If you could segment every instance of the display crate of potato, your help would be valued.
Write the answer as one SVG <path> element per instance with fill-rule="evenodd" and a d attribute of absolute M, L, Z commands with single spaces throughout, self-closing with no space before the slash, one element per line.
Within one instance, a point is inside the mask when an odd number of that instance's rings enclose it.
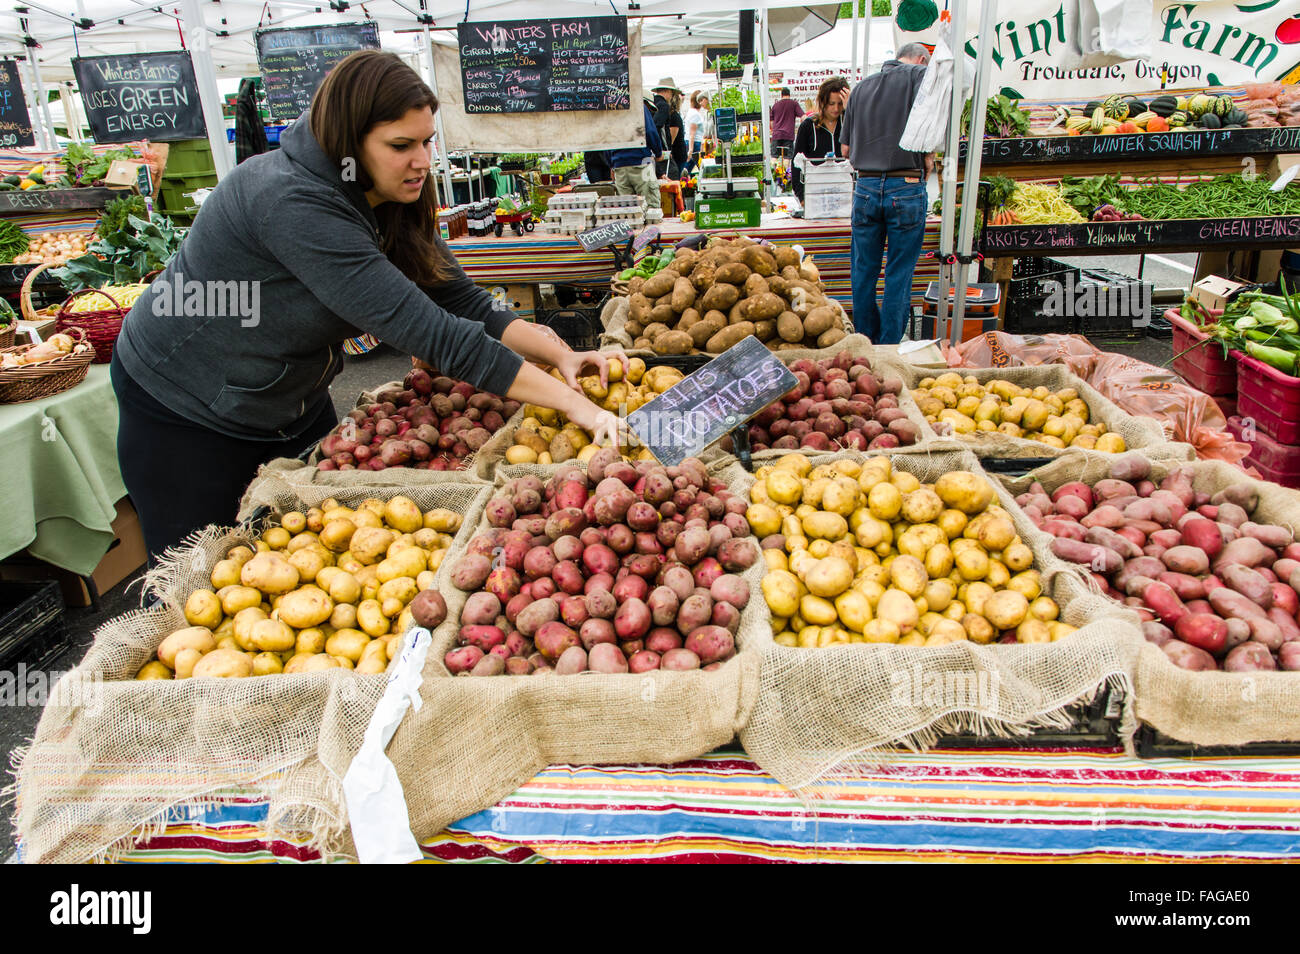
<path fill-rule="evenodd" d="M 600 449 L 591 442 L 591 435 L 553 409 L 526 404 L 476 455 L 476 472 L 481 479 L 492 480 L 499 475 L 507 478 L 529 473 L 548 476 L 555 465 L 575 462 L 585 466 Z M 609 384 L 602 386 L 598 375 L 584 376 L 578 380 L 586 396 L 603 409 L 617 413 L 635 411 L 683 380 L 685 374 L 679 369 L 663 366 L 647 367 L 646 360 L 633 356 L 625 373 L 618 359 L 609 359 Z M 620 447 L 621 455 L 630 460 L 652 460 L 649 450 L 640 445 Z"/>
<path fill-rule="evenodd" d="M 889 745 L 930 745 L 939 735 L 1023 736 L 1038 728 L 1069 725 L 1073 708 L 1108 686 L 1125 690 L 1141 638 L 1133 615 L 1091 591 L 1080 573 L 1053 557 L 1046 541 L 968 452 L 899 453 L 889 457 L 846 452 L 813 461 L 797 452 L 754 473 L 745 489 L 752 501 L 746 516 L 764 548 L 763 596 L 773 616 L 771 641 L 765 646 L 759 702 L 742 738 L 747 751 L 786 785 L 803 788 L 845 763 Z"/>
<path fill-rule="evenodd" d="M 1135 684 L 1137 718 L 1172 739 L 1207 746 L 1300 741 L 1300 548 L 1292 529 L 1300 525 L 1300 493 L 1251 478 L 1226 463 L 1209 460 L 1191 462 L 1149 461 L 1135 454 L 1111 460 L 1067 456 L 1005 485 L 1053 537 L 1057 550 L 1088 569 L 1109 594 L 1139 612 L 1146 641 L 1138 662 Z"/>
<path fill-rule="evenodd" d="M 481 508 L 467 543 L 459 544 L 437 573 L 437 587 L 447 596 L 448 620 L 435 632 L 425 676 L 452 676 L 484 707 L 531 711 L 529 720 L 492 717 L 526 735 L 501 739 L 506 748 L 544 749 L 551 760 L 587 762 L 668 761 L 696 756 L 730 740 L 746 719 L 757 689 L 757 658 L 746 641 L 768 633 L 767 612 L 758 595 L 762 569 L 758 548 L 740 512 L 745 502 L 727 492 L 725 482 L 691 457 L 675 468 L 596 457 L 587 470 L 565 465 L 545 482 L 530 474 L 501 483 Z"/>
<path fill-rule="evenodd" d="M 936 439 L 903 384 L 902 370 L 893 363 L 865 356 L 871 352 L 869 338 L 853 334 L 823 352 L 786 352 L 778 355 L 796 377 L 798 385 L 750 419 L 747 436 L 755 464 L 771 463 L 793 449 L 812 455 L 849 449 L 871 452 L 885 452 Z M 733 445 L 729 436 L 720 441 L 721 449 L 730 452 Z"/>
<path fill-rule="evenodd" d="M 939 374 L 919 369 L 907 370 L 912 397 L 936 434 L 968 442 L 983 457 L 1055 457 L 1067 449 L 1116 455 L 1130 449 L 1141 449 L 1168 458 L 1189 457 L 1191 446 L 1171 444 L 1158 422 L 1129 415 L 1062 365 L 1043 365 L 1011 368 L 957 369 Z"/>
<path fill-rule="evenodd" d="M 467 466 L 472 458 L 520 407 L 518 402 L 477 390 L 472 385 L 420 369 L 412 369 L 401 382 L 393 382 L 359 396 L 357 404 L 313 452 L 309 461 L 322 471 L 378 471 L 389 468 L 436 471 L 455 471 Z"/>
<path fill-rule="evenodd" d="M 714 239 L 703 252 L 680 248 L 667 266 L 648 279 L 633 278 L 629 284 L 628 311 L 624 331 L 632 340 L 634 350 L 646 349 L 662 355 L 680 355 L 701 351 L 716 355 L 753 334 L 773 350 L 829 347 L 851 332 L 843 307 L 834 299 L 826 296 L 815 264 L 793 247 L 758 243 L 744 235 L 734 239 Z"/>
<path fill-rule="evenodd" d="M 282 669 L 290 668 L 282 650 L 207 646 L 231 638 L 243 595 L 245 567 L 262 611 L 284 608 L 286 596 L 313 584 L 293 586 L 286 566 L 303 579 L 288 557 L 239 562 L 264 543 L 267 557 L 284 553 L 260 538 L 267 527 L 208 528 L 168 555 L 150 577 L 150 588 L 162 598 L 157 606 L 115 618 L 99 629 L 89 653 L 66 678 L 67 695 L 51 698 L 18 771 L 19 798 L 16 819 L 27 861 L 83 862 L 98 857 L 173 806 L 259 780 L 273 779 L 272 810 L 264 824 L 269 836 L 290 833 L 299 841 L 305 835 L 327 853 L 345 846 L 346 816 L 339 779 L 358 747 L 387 679 L 381 670 L 370 676 L 358 665 L 315 663 L 296 673 L 224 678 L 256 670 L 255 656 L 275 652 Z M 443 475 L 444 483 L 409 490 L 423 524 L 427 513 L 443 509 L 464 520 L 489 487 Z M 396 491 L 333 487 L 308 503 L 283 490 L 275 505 L 278 513 L 299 512 L 305 521 L 311 508 L 332 494 L 346 507 L 360 511 L 369 497 L 391 498 Z M 137 679 L 142 669 L 158 658 L 163 645 L 173 667 L 188 648 L 182 666 L 195 662 L 189 678 Z M 291 601 L 301 624 L 319 617 L 325 608 L 320 594 L 310 592 Z M 293 654 L 297 654 L 299 637 L 314 628 L 328 643 L 346 628 L 331 631 L 328 619 L 316 627 L 294 628 Z M 324 656 L 367 658 L 359 637 Z M 279 627 L 264 626 L 257 636 L 269 647 L 289 642 Z M 217 622 L 211 597 L 194 597 L 200 591 L 233 600 Z M 233 579 L 238 565 L 239 584 L 223 593 L 213 582 Z M 330 616 L 345 603 L 316 586 L 331 602 Z M 361 630 L 368 644 L 383 640 Z M 390 632 L 403 615 L 387 618 Z M 343 553 L 327 548 L 336 565 Z"/>

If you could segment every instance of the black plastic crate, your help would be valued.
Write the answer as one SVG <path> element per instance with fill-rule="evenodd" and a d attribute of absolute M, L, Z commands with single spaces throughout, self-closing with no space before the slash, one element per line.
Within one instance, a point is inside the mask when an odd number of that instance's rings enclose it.
<path fill-rule="evenodd" d="M 536 322 L 554 330 L 563 341 L 576 351 L 598 350 L 600 338 L 604 330 L 600 317 L 600 309 L 576 308 L 547 309 L 539 309 L 535 315 Z"/>
<path fill-rule="evenodd" d="M 1267 757 L 1300 755 L 1300 742 L 1276 742 L 1262 741 L 1239 746 L 1201 746 L 1177 740 L 1163 734 L 1146 724 L 1141 724 L 1135 738 L 1135 750 L 1140 758 L 1164 758 Z"/>
<path fill-rule="evenodd" d="M 1131 312 L 1134 295 L 1150 304 L 1153 290 L 1152 284 L 1127 275 L 1103 268 L 1089 268 L 1082 271 L 1082 283 L 1097 286 L 1097 302 L 1114 297 L 1118 300 L 1124 297 L 1118 293 L 1112 297 L 1111 288 L 1128 287 L 1127 303 Z M 1080 319 L 1080 333 L 1088 337 L 1109 338 L 1113 340 L 1131 340 L 1146 336 L 1146 325 L 1134 325 L 1135 317 L 1131 314 L 1106 314 L 1086 316 Z M 1150 307 L 1144 309 L 1142 318 L 1149 318 Z"/>
<path fill-rule="evenodd" d="M 46 665 L 67 649 L 69 642 L 63 618 L 64 607 L 59 585 L 55 580 L 43 581 L 0 581 L 0 666 L 9 666 L 21 661 L 39 668 Z"/>
<path fill-rule="evenodd" d="M 647 368 L 661 366 L 671 367 L 687 375 L 699 369 L 713 359 L 717 355 L 699 354 L 689 354 L 685 355 L 656 355 L 643 358 Z"/>
<path fill-rule="evenodd" d="M 1087 748 L 1116 746 L 1120 744 L 1119 725 L 1122 711 L 1123 693 L 1107 686 L 1091 702 L 1075 704 L 1066 708 L 1073 723 L 1069 728 L 1048 728 L 1032 731 L 1029 735 L 1006 737 L 981 736 L 970 733 L 941 736 L 936 740 L 935 747 L 958 748 L 1057 747 Z"/>
<path fill-rule="evenodd" d="M 1014 264 L 1003 315 L 1003 331 L 1020 334 L 1073 334 L 1079 331 L 1078 319 L 1067 315 L 1045 315 L 1044 310 L 1046 303 L 1057 291 L 1059 286 L 1069 286 L 1072 281 L 1077 284 L 1081 273 L 1079 268 L 1045 257 L 1019 258 Z"/>

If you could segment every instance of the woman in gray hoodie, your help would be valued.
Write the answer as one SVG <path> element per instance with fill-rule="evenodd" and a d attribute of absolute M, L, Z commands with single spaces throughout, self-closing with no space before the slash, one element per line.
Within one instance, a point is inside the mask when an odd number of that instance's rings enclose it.
<path fill-rule="evenodd" d="M 152 558 L 204 525 L 233 523 L 243 490 L 261 462 L 296 455 L 326 434 L 337 421 L 327 387 L 342 366 L 341 343 L 366 331 L 450 376 L 507 398 L 557 409 L 605 443 L 617 439 L 618 419 L 585 399 L 575 381 L 582 372 L 607 376 L 607 354 L 572 352 L 545 330 L 516 316 L 469 280 L 438 235 L 430 153 L 437 99 L 419 75 L 393 54 L 370 50 L 353 54 L 333 68 L 318 90 L 308 111 L 282 135 L 281 149 L 242 162 L 210 195 L 176 256 L 129 313 L 115 348 L 111 374 L 119 405 L 118 459 Z M 569 387 L 528 362 L 559 368 Z"/>

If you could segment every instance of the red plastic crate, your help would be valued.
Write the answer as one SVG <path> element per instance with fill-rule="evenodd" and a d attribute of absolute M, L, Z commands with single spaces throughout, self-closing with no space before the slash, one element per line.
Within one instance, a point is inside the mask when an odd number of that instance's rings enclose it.
<path fill-rule="evenodd" d="M 1289 488 L 1300 488 L 1300 446 L 1280 443 L 1263 433 L 1256 427 L 1255 432 L 1247 438 L 1243 417 L 1235 416 L 1228 420 L 1228 429 L 1236 439 L 1250 444 L 1251 450 L 1242 463 L 1256 468 L 1265 479 Z"/>
<path fill-rule="evenodd" d="M 1192 386 L 1212 396 L 1235 395 L 1238 387 L 1236 362 L 1230 357 L 1224 357 L 1222 346 L 1215 341 L 1192 348 L 1209 337 L 1181 316 L 1177 309 L 1170 309 L 1164 315 L 1173 327 L 1172 349 L 1174 354 L 1179 356 L 1173 360 L 1173 370 Z"/>
<path fill-rule="evenodd" d="M 1232 355 L 1238 363 L 1238 415 L 1243 418 L 1254 418 L 1257 430 L 1281 444 L 1300 445 L 1300 378 L 1281 372 L 1250 356 L 1234 351 Z"/>

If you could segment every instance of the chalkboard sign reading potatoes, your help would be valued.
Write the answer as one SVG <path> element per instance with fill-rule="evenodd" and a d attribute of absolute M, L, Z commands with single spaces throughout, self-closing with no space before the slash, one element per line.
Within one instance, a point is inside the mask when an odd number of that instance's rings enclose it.
<path fill-rule="evenodd" d="M 334 65 L 351 54 L 363 49 L 378 49 L 380 45 L 377 24 L 371 22 L 300 28 L 272 28 L 257 30 L 255 40 L 258 62 L 272 116 L 278 122 L 289 122 L 297 119 L 309 106 L 316 90 Z"/>
<path fill-rule="evenodd" d="M 72 59 L 72 65 L 94 141 L 98 143 L 123 143 L 141 140 L 170 141 L 203 138 L 206 132 L 194 70 L 189 51 L 173 51 Z"/>
<path fill-rule="evenodd" d="M 34 135 L 16 63 L 13 59 L 2 59 L 0 63 L 0 149 L 35 145 Z"/>
<path fill-rule="evenodd" d="M 664 466 L 675 466 L 687 457 L 697 454 L 735 428 L 741 426 L 774 400 L 795 387 L 798 382 L 786 365 L 752 334 L 685 378 L 655 400 L 627 415 L 627 426 Z"/>
<path fill-rule="evenodd" d="M 457 24 L 466 113 L 516 113 L 630 109 L 631 103 L 629 84 L 629 51 L 626 18 L 613 16 L 555 20 L 528 20 L 463 23 Z"/>

